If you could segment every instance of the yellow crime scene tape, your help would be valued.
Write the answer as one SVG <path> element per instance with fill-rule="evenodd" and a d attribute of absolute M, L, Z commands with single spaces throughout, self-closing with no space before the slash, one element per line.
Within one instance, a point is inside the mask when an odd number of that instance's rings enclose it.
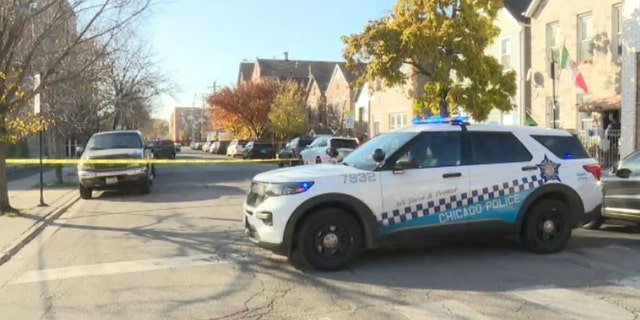
<path fill-rule="evenodd" d="M 246 160 L 238 159 L 42 159 L 42 165 L 70 165 L 93 164 L 136 164 L 140 165 L 151 164 L 169 165 L 184 164 L 236 164 L 259 163 L 269 163 L 276 164 L 282 162 L 289 162 L 298 163 L 301 161 L 297 159 L 250 159 Z M 39 165 L 41 160 L 39 159 L 6 159 L 6 164 Z"/>

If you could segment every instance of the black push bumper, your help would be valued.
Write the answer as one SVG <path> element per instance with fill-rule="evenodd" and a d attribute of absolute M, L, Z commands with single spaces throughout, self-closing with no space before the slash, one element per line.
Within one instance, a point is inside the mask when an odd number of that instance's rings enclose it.
<path fill-rule="evenodd" d="M 96 190 L 100 190 L 115 189 L 128 186 L 139 185 L 147 183 L 147 175 L 146 168 L 142 167 L 143 168 L 130 168 L 117 170 L 101 171 L 79 170 L 78 173 L 79 183 L 84 187 Z"/>

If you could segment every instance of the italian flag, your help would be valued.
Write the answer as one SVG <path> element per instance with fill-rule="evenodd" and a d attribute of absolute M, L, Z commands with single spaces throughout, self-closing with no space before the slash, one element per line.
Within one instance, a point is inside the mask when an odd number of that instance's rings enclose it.
<path fill-rule="evenodd" d="M 561 60 L 560 64 L 561 68 L 566 70 L 570 72 L 572 76 L 572 80 L 577 88 L 581 89 L 585 94 L 589 93 L 586 83 L 581 73 L 578 69 L 576 64 L 570 57 L 567 48 L 563 44 L 563 48 L 561 56 Z"/>

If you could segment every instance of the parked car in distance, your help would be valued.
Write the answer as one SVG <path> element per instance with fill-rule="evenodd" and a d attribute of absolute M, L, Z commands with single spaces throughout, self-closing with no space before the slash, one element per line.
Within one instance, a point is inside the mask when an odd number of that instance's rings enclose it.
<path fill-rule="evenodd" d="M 296 137 L 291 140 L 279 151 L 278 155 L 278 159 L 283 160 L 278 163 L 279 167 L 283 167 L 286 163 L 290 166 L 302 163 L 300 152 L 306 148 L 310 143 L 312 143 L 315 137 Z"/>
<path fill-rule="evenodd" d="M 209 149 L 212 144 L 212 141 L 209 141 L 205 142 L 201 149 L 204 153 L 209 152 Z"/>
<path fill-rule="evenodd" d="M 592 229 L 598 229 L 608 220 L 615 220 L 635 223 L 640 226 L 640 150 L 636 150 L 613 166 L 608 174 L 603 175 L 601 182 L 603 190 L 603 194 L 602 209 L 599 215 L 594 218 L 594 220 L 584 225 L 585 228 Z"/>
<path fill-rule="evenodd" d="M 336 163 L 345 157 L 358 147 L 359 143 L 358 138 L 346 137 L 322 136 L 317 138 L 303 150 L 299 153 L 304 164 L 329 163 Z"/>
<path fill-rule="evenodd" d="M 244 147 L 248 142 L 247 140 L 243 140 L 233 139 L 228 146 L 226 151 L 226 155 L 230 157 L 242 156 L 244 148 Z"/>
<path fill-rule="evenodd" d="M 195 143 L 192 149 L 195 150 L 202 150 L 203 147 L 206 142 L 200 141 L 199 142 L 195 142 Z"/>
<path fill-rule="evenodd" d="M 275 149 L 272 143 L 268 142 L 254 141 L 249 141 L 243 149 L 243 159 L 271 159 L 275 158 Z"/>
<path fill-rule="evenodd" d="M 210 153 L 218 154 L 221 155 L 225 155 L 228 147 L 231 142 L 230 140 L 220 140 L 216 142 L 214 150 L 210 151 Z"/>
<path fill-rule="evenodd" d="M 93 190 L 102 190 L 119 189 L 131 186 L 138 186 L 143 194 L 149 193 L 155 176 L 155 169 L 154 165 L 120 164 L 78 164 L 79 193 L 82 199 L 91 199 Z M 149 159 L 153 158 L 152 148 L 146 144 L 142 132 L 131 130 L 120 130 L 95 133 L 89 140 L 86 147 L 78 146 L 76 152 L 81 155 L 81 160 L 102 159 Z"/>
<path fill-rule="evenodd" d="M 174 159 L 176 156 L 176 150 L 173 141 L 169 140 L 151 140 L 148 144 L 153 154 L 155 159 Z"/>

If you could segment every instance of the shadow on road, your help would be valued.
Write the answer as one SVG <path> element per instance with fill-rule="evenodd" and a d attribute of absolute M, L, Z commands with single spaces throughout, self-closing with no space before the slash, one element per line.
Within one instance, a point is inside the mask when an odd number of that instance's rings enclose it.
<path fill-rule="evenodd" d="M 208 295 L 174 300 L 166 308 L 167 315 L 192 305 L 217 299 L 224 299 L 255 287 L 257 276 L 264 287 L 264 282 L 287 284 L 269 286 L 269 296 L 280 296 L 298 285 L 326 292 L 335 301 L 348 301 L 352 304 L 369 304 L 374 303 L 403 305 L 401 292 L 408 289 L 462 291 L 500 293 L 521 288 L 550 285 L 568 289 L 613 285 L 607 281 L 626 276 L 640 276 L 640 271 L 637 267 L 638 254 L 635 250 L 626 256 L 611 254 L 605 246 L 633 246 L 640 249 L 638 241 L 605 231 L 576 235 L 565 252 L 549 255 L 538 255 L 525 252 L 512 242 L 462 242 L 436 246 L 377 251 L 367 253 L 350 269 L 333 273 L 302 272 L 294 268 L 282 257 L 274 256 L 250 243 L 243 233 L 241 221 L 225 219 L 221 225 L 204 227 L 196 221 L 204 217 L 216 218 L 212 215 L 202 215 L 186 217 L 177 214 L 166 216 L 153 223 L 125 228 L 76 224 L 71 221 L 58 225 L 62 228 L 82 229 L 104 232 L 124 233 L 141 240 L 143 245 L 155 246 L 158 241 L 171 244 L 178 255 L 210 254 L 219 259 L 230 259 L 236 270 L 230 285 L 223 290 Z M 162 222 L 172 220 L 185 227 L 183 232 L 173 225 L 171 230 L 162 230 Z M 245 310 L 234 316 L 241 317 L 260 310 L 260 306 Z M 608 264 L 616 266 L 625 272 L 603 267 L 609 257 Z M 213 274 L 217 267 L 211 266 Z M 500 299 L 510 299 L 507 295 Z"/>
<path fill-rule="evenodd" d="M 562 288 L 580 288 L 612 285 L 609 281 L 620 278 L 640 276 L 640 269 L 636 267 L 640 257 L 640 240 L 628 237 L 627 232 L 637 231 L 636 227 L 615 227 L 622 232 L 594 231 L 582 231 L 574 236 L 566 250 L 558 254 L 540 255 L 527 252 L 518 244 L 510 241 L 460 241 L 437 245 L 388 250 L 381 250 L 365 253 L 350 269 L 333 273 L 302 272 L 294 268 L 282 258 L 274 256 L 252 244 L 243 233 L 241 220 L 220 219 L 220 225 L 203 227 L 204 223 L 198 223 L 199 219 L 218 219 L 213 211 L 196 216 L 184 217 L 177 214 L 166 216 L 154 223 L 128 228 L 118 228 L 73 224 L 71 220 L 59 226 L 63 228 L 73 228 L 93 230 L 97 232 L 112 232 L 127 233 L 148 243 L 159 241 L 170 243 L 175 247 L 178 254 L 197 253 L 214 254 L 218 256 L 248 256 L 251 260 L 234 262 L 240 271 L 238 276 L 244 284 L 232 285 L 225 294 L 243 290 L 243 285 L 249 285 L 248 279 L 258 274 L 293 283 L 315 286 L 329 291 L 338 299 L 366 299 L 376 298 L 375 292 L 366 297 L 352 288 L 354 283 L 392 288 L 490 292 L 502 292 L 527 287 L 551 285 Z M 179 225 L 171 230 L 161 230 L 160 222 L 171 220 Z M 394 297 L 382 296 L 376 297 L 387 303 L 393 303 Z M 206 298 L 213 299 L 221 296 L 217 295 Z"/>
<path fill-rule="evenodd" d="M 222 197 L 231 196 L 246 196 L 246 192 L 240 188 L 231 186 L 211 185 L 201 185 L 185 186 L 178 190 L 174 188 L 163 186 L 158 186 L 154 185 L 151 189 L 151 194 L 140 194 L 139 188 L 133 187 L 129 187 L 118 190 L 113 190 L 102 191 L 97 197 L 94 193 L 94 198 L 109 201 L 128 202 L 159 203 L 188 202 L 214 200 Z M 205 193 L 204 191 L 195 189 L 206 189 Z"/>

